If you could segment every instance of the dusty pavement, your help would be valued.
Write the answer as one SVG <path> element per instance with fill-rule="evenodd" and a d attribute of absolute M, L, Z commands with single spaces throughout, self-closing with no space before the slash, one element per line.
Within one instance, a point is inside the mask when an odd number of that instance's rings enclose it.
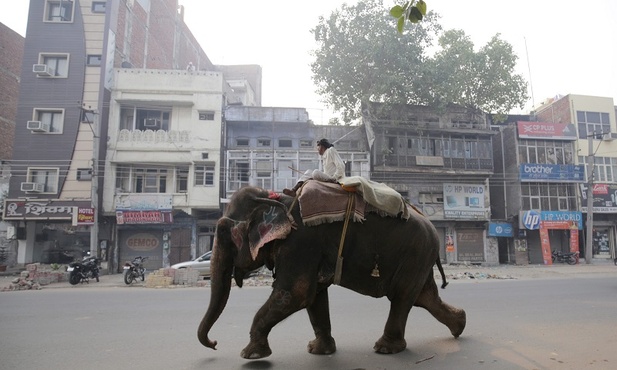
<path fill-rule="evenodd" d="M 610 276 L 617 277 L 617 268 L 612 261 L 595 261 L 591 264 L 587 264 L 583 261 L 579 264 L 573 266 L 565 264 L 543 265 L 526 265 L 522 266 L 512 265 L 502 265 L 490 267 L 471 265 L 448 265 L 444 266 L 446 278 L 449 282 L 457 281 L 466 282 L 476 282 L 498 280 L 527 279 L 555 279 L 575 276 L 580 277 Z M 104 274 L 100 278 L 100 283 L 92 280 L 87 284 L 71 285 L 66 281 L 59 282 L 41 286 L 41 289 L 73 288 L 88 287 L 94 288 L 99 287 L 134 288 L 140 287 L 145 288 L 145 282 L 138 281 L 129 286 L 124 283 L 122 274 Z M 244 286 L 271 286 L 272 279 L 270 275 L 261 275 L 244 280 Z M 10 286 L 12 281 L 19 276 L 20 271 L 25 269 L 12 269 L 0 275 L 0 289 Z M 436 280 L 441 281 L 437 268 L 434 268 Z M 180 288 L 184 287 L 175 285 L 170 288 Z M 209 288 L 209 280 L 205 286 Z"/>

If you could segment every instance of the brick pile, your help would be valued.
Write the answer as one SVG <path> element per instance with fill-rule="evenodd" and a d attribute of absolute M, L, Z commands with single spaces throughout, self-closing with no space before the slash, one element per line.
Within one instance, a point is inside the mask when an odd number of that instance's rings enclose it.
<path fill-rule="evenodd" d="M 48 284 L 68 281 L 68 274 L 64 271 L 56 270 L 52 270 L 50 266 L 42 265 L 39 263 L 35 263 L 26 265 L 26 270 L 21 272 L 19 277 L 13 279 L 8 287 L 4 287 L 2 291 L 29 290 L 40 290 L 42 286 L 49 285 Z"/>
<path fill-rule="evenodd" d="M 197 270 L 190 268 L 183 269 L 162 268 L 147 275 L 146 280 L 146 287 L 154 288 L 157 287 L 186 286 L 196 286 L 199 280 L 199 273 Z"/>

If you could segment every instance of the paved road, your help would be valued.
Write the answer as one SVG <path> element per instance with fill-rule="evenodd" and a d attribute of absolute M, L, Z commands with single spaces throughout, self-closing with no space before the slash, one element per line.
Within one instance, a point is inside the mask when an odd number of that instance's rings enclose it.
<path fill-rule="evenodd" d="M 382 331 L 388 307 L 388 300 L 365 297 L 335 286 L 330 293 L 334 336 L 339 350 L 332 356 L 316 356 L 306 353 L 306 344 L 313 337 L 306 312 L 299 312 L 273 329 L 270 338 L 273 355 L 263 360 L 249 362 L 239 357 L 240 350 L 247 344 L 249 327 L 254 314 L 270 292 L 268 287 L 234 288 L 228 306 L 211 332 L 211 338 L 219 341 L 218 351 L 203 348 L 197 341 L 195 331 L 209 300 L 209 289 L 199 288 L 169 289 L 149 289 L 133 286 L 96 284 L 58 289 L 0 293 L 0 369 L 53 369 L 66 368 L 111 369 L 126 367 L 133 369 L 367 369 L 376 370 L 409 368 L 428 369 L 617 369 L 617 331 L 614 324 L 617 320 L 617 270 L 591 273 L 587 268 L 574 275 L 564 266 L 549 270 L 549 278 L 532 277 L 538 272 L 527 273 L 528 278 L 510 279 L 455 279 L 441 294 L 447 302 L 465 308 L 468 313 L 468 326 L 460 339 L 454 339 L 445 328 L 421 309 L 412 310 L 406 333 L 409 349 L 397 355 L 377 355 L 371 349 Z M 560 271 L 569 271 L 568 275 L 555 275 Z M 448 270 L 452 276 L 461 271 Z"/>

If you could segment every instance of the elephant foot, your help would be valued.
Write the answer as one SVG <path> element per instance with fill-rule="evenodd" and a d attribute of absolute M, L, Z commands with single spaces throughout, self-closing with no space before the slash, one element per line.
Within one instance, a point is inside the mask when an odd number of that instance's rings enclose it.
<path fill-rule="evenodd" d="M 392 340 L 382 336 L 375 344 L 373 348 L 375 352 L 383 354 L 394 354 L 402 351 L 407 347 L 405 339 Z"/>
<path fill-rule="evenodd" d="M 263 343 L 256 343 L 250 342 L 241 352 L 241 357 L 247 359 L 251 360 L 264 358 L 270 356 L 272 352 L 267 342 Z"/>
<path fill-rule="evenodd" d="M 456 319 L 453 323 L 454 324 L 448 325 L 448 326 L 451 331 L 452 335 L 456 338 L 458 338 L 462 333 L 463 332 L 466 325 L 466 313 L 463 309 L 459 309 L 454 315 Z"/>
<path fill-rule="evenodd" d="M 307 349 L 309 353 L 313 354 L 326 355 L 334 353 L 336 349 L 335 339 L 329 336 L 325 338 L 321 337 L 317 338 L 309 342 Z"/>

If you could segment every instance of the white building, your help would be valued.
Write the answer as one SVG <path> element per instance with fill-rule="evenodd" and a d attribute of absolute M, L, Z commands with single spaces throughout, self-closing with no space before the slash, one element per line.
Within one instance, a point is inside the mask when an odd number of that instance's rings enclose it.
<path fill-rule="evenodd" d="M 139 255 L 147 256 L 151 268 L 165 266 L 191 258 L 210 249 L 214 232 L 214 226 L 219 215 L 221 159 L 221 125 L 224 94 L 224 79 L 221 72 L 174 70 L 115 69 L 110 108 L 102 209 L 109 222 L 115 223 L 115 241 L 109 251 L 118 264 Z"/>

